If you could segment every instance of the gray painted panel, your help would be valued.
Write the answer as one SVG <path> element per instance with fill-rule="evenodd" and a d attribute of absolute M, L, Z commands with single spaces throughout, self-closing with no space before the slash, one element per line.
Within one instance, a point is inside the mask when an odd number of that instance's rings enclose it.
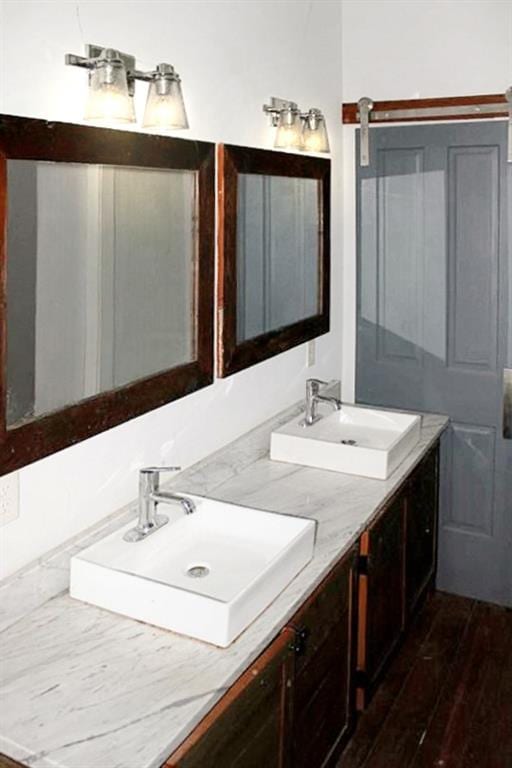
<path fill-rule="evenodd" d="M 495 369 L 497 362 L 498 260 L 498 146 L 490 147 L 450 147 L 448 154 L 448 200 L 449 252 L 448 256 L 450 291 L 452 298 L 449 312 L 448 357 L 450 365 L 474 366 Z"/>
<path fill-rule="evenodd" d="M 442 523 L 453 528 L 463 529 L 489 536 L 493 535 L 495 453 L 496 433 L 494 429 L 464 424 L 451 424 L 448 441 L 449 451 L 448 464 L 449 468 L 451 493 L 448 515 Z"/>
<path fill-rule="evenodd" d="M 506 124 L 494 122 L 372 128 L 369 168 L 358 168 L 358 245 L 357 400 L 364 403 L 447 413 L 456 425 L 443 442 L 443 457 L 438 584 L 442 589 L 512 606 L 512 441 L 503 439 L 503 371 L 512 350 L 512 257 L 509 231 L 512 223 L 512 167 L 506 164 Z M 414 311 L 404 296 L 388 290 L 390 274 L 397 284 L 402 275 L 399 262 L 418 242 L 419 266 L 415 274 L 408 263 L 405 288 L 416 297 L 421 316 L 415 326 Z M 422 229 L 414 227 L 419 184 L 412 183 L 416 175 L 423 176 Z M 422 147 L 422 172 L 410 161 Z M 421 328 L 417 350 L 413 350 L 411 329 Z M 402 219 L 398 202 L 405 196 Z"/>
<path fill-rule="evenodd" d="M 421 360 L 423 303 L 421 272 L 422 268 L 424 191 L 423 170 L 423 149 L 386 149 L 378 152 L 378 276 L 379 283 L 378 300 L 378 356 L 382 358 L 399 358 L 417 362 Z"/>

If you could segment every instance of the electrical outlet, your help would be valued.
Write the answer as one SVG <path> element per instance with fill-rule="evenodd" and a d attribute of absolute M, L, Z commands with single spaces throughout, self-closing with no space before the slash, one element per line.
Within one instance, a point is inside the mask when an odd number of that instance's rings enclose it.
<path fill-rule="evenodd" d="M 311 367 L 315 364 L 316 352 L 316 342 L 314 338 L 307 343 L 307 367 Z"/>
<path fill-rule="evenodd" d="M 18 518 L 19 514 L 19 482 L 18 473 L 12 473 L 0 478 L 0 526 L 4 526 Z"/>

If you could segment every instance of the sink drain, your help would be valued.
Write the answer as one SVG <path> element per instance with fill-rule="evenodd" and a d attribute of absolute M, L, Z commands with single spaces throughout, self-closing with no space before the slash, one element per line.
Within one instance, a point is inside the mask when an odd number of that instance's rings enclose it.
<path fill-rule="evenodd" d="M 191 566 L 187 569 L 186 573 L 189 577 L 194 578 L 203 578 L 207 576 L 210 572 L 209 566 L 198 564 Z"/>
<path fill-rule="evenodd" d="M 352 439 L 342 439 L 340 442 L 341 444 L 349 446 L 353 446 L 357 445 L 357 441 Z"/>

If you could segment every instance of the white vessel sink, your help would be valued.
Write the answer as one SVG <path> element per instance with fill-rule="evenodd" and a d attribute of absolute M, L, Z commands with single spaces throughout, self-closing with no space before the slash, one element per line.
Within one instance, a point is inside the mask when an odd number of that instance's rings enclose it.
<path fill-rule="evenodd" d="M 71 561 L 70 593 L 73 597 L 117 613 L 223 647 L 228 646 L 270 603 L 312 558 L 316 523 L 312 520 L 260 511 L 189 494 L 183 494 L 195 502 L 196 510 L 192 515 L 183 515 L 178 507 L 167 505 L 160 510 L 178 517 L 142 541 L 130 543 L 123 540 L 124 533 L 133 526 L 133 522 L 74 556 Z"/>
<path fill-rule="evenodd" d="M 380 479 L 386 479 L 399 465 L 420 439 L 421 416 L 412 415 L 343 404 L 342 409 L 322 417 L 310 426 L 303 426 L 303 420 L 297 417 L 271 434 L 270 459 Z"/>

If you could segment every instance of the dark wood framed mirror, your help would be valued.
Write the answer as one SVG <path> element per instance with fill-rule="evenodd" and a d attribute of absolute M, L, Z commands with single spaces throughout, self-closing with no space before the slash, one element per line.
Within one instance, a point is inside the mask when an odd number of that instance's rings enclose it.
<path fill-rule="evenodd" d="M 215 149 L 213 144 L 131 132 L 0 115 L 0 475 L 13 470 L 210 384 L 213 379 Z"/>
<path fill-rule="evenodd" d="M 328 332 L 330 309 L 330 159 L 220 144 L 218 148 L 219 264 L 217 300 L 218 320 L 217 370 L 220 376 L 227 376 Z"/>

